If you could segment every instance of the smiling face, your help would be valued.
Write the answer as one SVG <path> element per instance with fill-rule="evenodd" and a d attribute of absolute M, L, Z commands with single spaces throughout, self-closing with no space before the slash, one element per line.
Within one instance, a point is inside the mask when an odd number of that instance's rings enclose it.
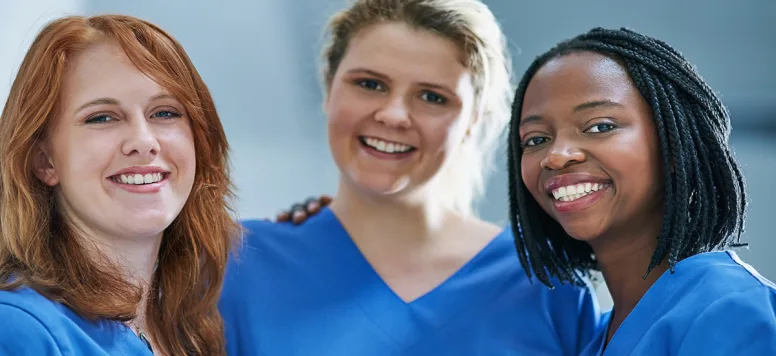
<path fill-rule="evenodd" d="M 651 230 L 662 223 L 663 180 L 659 141 L 650 108 L 632 82 L 623 66 L 609 57 L 589 52 L 576 52 L 552 59 L 539 69 L 528 85 L 523 102 L 519 132 L 523 150 L 521 171 L 524 183 L 539 205 L 573 237 L 595 245 L 595 239 L 604 236 L 618 236 L 646 226 Z"/>
<path fill-rule="evenodd" d="M 195 173 L 195 153 L 191 127 L 182 104 L 134 66 L 118 45 L 101 44 L 90 47 L 72 59 L 64 77 L 60 107 L 36 163 L 36 176 L 46 184 L 56 188 L 58 206 L 77 228 L 97 239 L 136 238 L 158 238 L 179 214 L 191 191 Z"/>
<path fill-rule="evenodd" d="M 402 23 L 380 23 L 361 30 L 350 42 L 346 53 L 331 81 L 324 109 L 329 119 L 329 138 L 332 154 L 343 176 L 344 182 L 370 194 L 382 196 L 413 191 L 427 184 L 450 158 L 454 150 L 463 141 L 467 127 L 472 123 L 474 92 L 471 74 L 462 63 L 460 50 L 453 42 L 425 30 L 416 30 Z"/>

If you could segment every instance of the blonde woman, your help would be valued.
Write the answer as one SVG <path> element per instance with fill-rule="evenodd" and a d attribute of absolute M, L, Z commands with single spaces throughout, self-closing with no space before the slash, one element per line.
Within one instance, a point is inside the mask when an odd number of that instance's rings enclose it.
<path fill-rule="evenodd" d="M 576 355 L 594 333 L 598 309 L 589 288 L 564 285 L 551 290 L 539 283 L 531 283 L 519 263 L 510 230 L 480 220 L 472 215 L 472 202 L 481 192 L 497 141 L 510 117 L 510 66 L 501 29 L 489 9 L 477 0 L 361 0 L 334 16 L 328 26 L 330 41 L 324 51 L 325 112 L 328 117 L 329 147 L 342 176 L 332 203 L 300 226 L 247 220 L 245 246 L 229 265 L 220 307 L 226 324 L 227 350 L 230 355 Z"/>

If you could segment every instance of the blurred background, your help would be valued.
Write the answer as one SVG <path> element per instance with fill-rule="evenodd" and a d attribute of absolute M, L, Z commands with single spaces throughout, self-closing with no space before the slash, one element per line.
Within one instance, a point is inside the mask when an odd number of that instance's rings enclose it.
<path fill-rule="evenodd" d="M 22 57 L 39 29 L 51 19 L 65 15 L 115 13 L 137 16 L 158 24 L 182 42 L 212 92 L 232 148 L 233 178 L 239 190 L 238 210 L 241 218 L 271 217 L 279 210 L 305 198 L 335 191 L 338 173 L 329 155 L 318 72 L 322 29 L 329 15 L 346 5 L 344 0 L 227 0 L 219 2 L 180 0 L 157 1 L 39 0 L 12 1 L 0 0 L 0 97 L 3 105 Z M 745 238 L 752 246 L 738 253 L 769 279 L 776 280 L 776 240 L 773 236 L 776 208 L 770 205 L 776 201 L 776 0 L 717 1 L 713 0 L 657 0 L 636 3 L 613 0 L 586 1 L 566 0 L 543 1 L 485 0 L 501 23 L 509 41 L 515 73 L 518 79 L 533 58 L 557 42 L 595 27 L 629 27 L 664 40 L 682 52 L 697 68 L 711 86 L 721 94 L 733 117 L 732 141 L 748 182 L 750 205 Z M 497 173 L 492 176 L 486 198 L 479 206 L 480 216 L 503 225 L 508 220 L 505 157 L 502 152 Z M 605 309 L 611 304 L 605 288 L 599 287 L 599 296 Z"/>

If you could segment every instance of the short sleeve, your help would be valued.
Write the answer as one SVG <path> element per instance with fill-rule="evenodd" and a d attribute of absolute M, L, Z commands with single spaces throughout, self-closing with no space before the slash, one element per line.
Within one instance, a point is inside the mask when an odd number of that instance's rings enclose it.
<path fill-rule="evenodd" d="M 714 302 L 694 321 L 680 345 L 678 355 L 694 355 L 714 356 L 731 355 L 776 355 L 776 291 L 763 287 L 759 287 L 729 295 Z"/>
<path fill-rule="evenodd" d="M 49 330 L 34 316 L 26 311 L 17 307 L 6 304 L 0 304 L 0 355 L 45 355 L 58 356 L 62 354 L 53 337 Z"/>

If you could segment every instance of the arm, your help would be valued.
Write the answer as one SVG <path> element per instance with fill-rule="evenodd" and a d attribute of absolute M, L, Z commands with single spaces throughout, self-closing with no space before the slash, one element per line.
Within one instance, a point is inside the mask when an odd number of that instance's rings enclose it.
<path fill-rule="evenodd" d="M 776 291 L 759 287 L 731 294 L 714 302 L 693 322 L 678 348 L 677 355 L 703 355 L 707 356 L 724 355 L 776 355 Z"/>
<path fill-rule="evenodd" d="M 53 336 L 46 326 L 39 321 L 36 317 L 26 311 L 14 306 L 4 304 L 0 304 L 0 319 L 2 322 L 0 325 L 0 355 L 44 355 L 59 356 L 63 355 Z"/>
<path fill-rule="evenodd" d="M 331 196 L 322 195 L 318 198 L 309 198 L 301 203 L 295 203 L 288 209 L 281 212 L 275 217 L 278 222 L 283 222 L 290 221 L 294 224 L 301 224 L 308 218 L 316 214 L 324 207 L 330 204 L 332 200 Z"/>

